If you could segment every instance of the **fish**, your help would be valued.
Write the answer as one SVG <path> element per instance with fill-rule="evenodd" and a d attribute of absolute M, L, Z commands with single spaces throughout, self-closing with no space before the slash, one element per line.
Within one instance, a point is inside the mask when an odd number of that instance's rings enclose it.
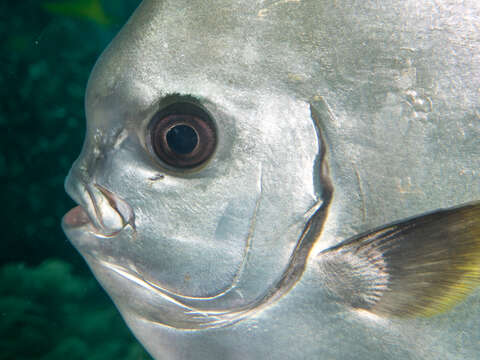
<path fill-rule="evenodd" d="M 118 309 L 131 331 L 155 359 L 474 359 L 480 352 L 480 177 L 480 97 L 480 39 L 476 30 L 480 14 L 480 3 L 473 1 L 458 2 L 318 0 L 243 1 L 227 0 L 193 2 L 144 0 L 96 63 L 88 81 L 85 101 L 87 128 L 83 148 L 65 180 L 65 190 L 78 205 L 62 219 L 62 228 Z"/>

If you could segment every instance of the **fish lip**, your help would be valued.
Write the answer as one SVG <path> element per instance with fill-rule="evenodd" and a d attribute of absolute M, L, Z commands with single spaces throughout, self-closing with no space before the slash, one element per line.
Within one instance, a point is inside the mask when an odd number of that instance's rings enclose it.
<path fill-rule="evenodd" d="M 67 193 L 78 205 L 66 213 L 62 219 L 62 227 L 66 233 L 70 230 L 83 228 L 97 237 L 107 238 L 111 238 L 116 236 L 130 225 L 134 231 L 136 230 L 134 213 L 132 207 L 125 201 L 103 186 L 95 183 L 85 184 L 67 176 L 65 187 Z"/>
<path fill-rule="evenodd" d="M 78 205 L 71 209 L 63 216 L 62 221 L 62 225 L 69 228 L 76 228 L 81 227 L 88 224 L 92 224 L 92 223 L 86 211 L 79 205 Z"/>
<path fill-rule="evenodd" d="M 130 225 L 134 228 L 134 225 L 129 223 L 125 223 L 123 227 L 117 230 L 110 232 L 106 232 L 95 225 L 91 219 L 90 216 L 81 205 L 77 205 L 68 211 L 63 217 L 61 223 L 62 228 L 67 234 L 74 230 L 83 230 L 88 232 L 92 234 L 98 238 L 114 238 L 123 231 L 126 227 Z"/>

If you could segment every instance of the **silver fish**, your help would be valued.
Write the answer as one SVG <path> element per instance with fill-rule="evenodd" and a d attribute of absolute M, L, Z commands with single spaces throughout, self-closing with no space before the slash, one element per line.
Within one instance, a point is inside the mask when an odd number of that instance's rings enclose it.
<path fill-rule="evenodd" d="M 79 205 L 64 216 L 62 228 L 113 300 L 131 330 L 155 359 L 475 359 L 480 352 L 480 202 L 471 202 L 480 199 L 480 1 L 396 0 L 372 1 L 334 0 L 227 1 L 145 0 L 97 62 L 89 81 L 86 96 L 87 133 L 84 147 L 66 179 L 66 191 Z"/>

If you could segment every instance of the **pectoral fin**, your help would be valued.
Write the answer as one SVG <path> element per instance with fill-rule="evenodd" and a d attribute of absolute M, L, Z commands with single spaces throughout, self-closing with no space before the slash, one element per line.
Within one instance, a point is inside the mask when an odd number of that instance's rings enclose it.
<path fill-rule="evenodd" d="M 326 286 L 340 301 L 353 308 L 366 310 L 380 316 L 410 317 L 415 316 L 431 316 L 448 310 L 471 293 L 476 286 L 480 285 L 480 202 L 460 207 L 438 211 L 396 223 L 368 233 L 357 236 L 322 252 L 318 258 L 321 271 L 325 272 Z"/>

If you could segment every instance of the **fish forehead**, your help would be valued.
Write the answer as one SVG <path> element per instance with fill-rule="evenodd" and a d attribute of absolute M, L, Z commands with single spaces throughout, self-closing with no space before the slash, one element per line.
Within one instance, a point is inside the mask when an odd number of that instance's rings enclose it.
<path fill-rule="evenodd" d="M 109 117 L 94 116 L 102 105 L 94 106 L 113 93 L 117 107 L 109 106 L 104 110 L 116 119 L 124 118 L 121 114 L 148 109 L 161 96 L 175 92 L 207 98 L 218 105 L 244 114 L 278 100 L 280 94 L 320 107 L 326 104 L 333 120 L 323 122 L 329 143 L 330 164 L 336 189 L 336 196 L 331 211 L 331 220 L 326 229 L 327 243 L 411 214 L 478 198 L 479 139 L 480 35 L 476 24 L 480 11 L 480 4 L 475 1 L 384 1 L 381 5 L 372 1 L 206 1 L 193 3 L 185 1 L 146 1 L 139 8 L 99 61 L 91 77 L 87 94 L 87 117 L 97 124 Z"/>
<path fill-rule="evenodd" d="M 386 84 L 415 60 L 422 60 L 430 65 L 432 76 L 438 69 L 438 63 L 444 63 L 445 57 L 435 58 L 429 55 L 448 54 L 457 44 L 457 49 L 468 40 L 470 46 L 479 40 L 473 16 L 464 16 L 479 10 L 476 3 L 459 5 L 454 2 L 444 2 L 436 8 L 428 2 L 413 2 L 385 1 L 380 8 L 374 2 L 338 1 L 333 4 L 325 1 L 288 1 L 266 2 L 205 1 L 194 4 L 187 2 L 144 1 L 133 17 L 107 51 L 109 62 L 101 61 L 96 65 L 103 84 L 96 84 L 97 93 L 106 94 L 113 83 L 124 77 L 164 91 L 198 92 L 202 90 L 202 80 L 207 85 L 215 79 L 222 90 L 232 84 L 235 89 L 281 86 L 284 91 L 298 92 L 306 86 L 324 94 L 329 82 L 335 81 L 336 88 L 364 88 L 366 79 L 380 87 L 379 80 Z M 476 52 L 472 48 L 463 50 L 463 55 L 471 55 L 457 60 L 466 63 Z M 424 86 L 432 80 L 425 73 Z M 434 19 L 430 14 L 432 10 L 438 10 Z M 460 30 L 456 21 L 463 18 Z M 408 86 L 408 79 L 403 79 L 404 86 Z M 409 55 L 409 51 L 419 53 Z M 358 84 L 350 84 L 358 79 Z"/>

